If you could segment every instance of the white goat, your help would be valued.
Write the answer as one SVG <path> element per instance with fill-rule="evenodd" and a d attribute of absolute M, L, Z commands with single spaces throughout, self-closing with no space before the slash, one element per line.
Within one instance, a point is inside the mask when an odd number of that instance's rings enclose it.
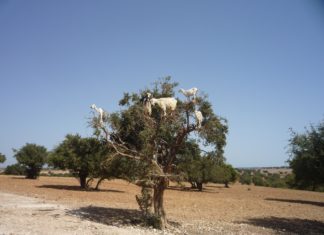
<path fill-rule="evenodd" d="M 201 125 L 203 120 L 203 116 L 201 112 L 196 110 L 193 112 L 195 113 L 195 117 L 198 129 L 199 128 L 201 128 Z"/>
<path fill-rule="evenodd" d="M 103 109 L 99 107 L 99 108 L 94 104 L 93 103 L 90 107 L 90 108 L 95 110 L 99 115 L 99 122 L 101 126 L 103 123 L 103 118 L 105 113 Z"/>
<path fill-rule="evenodd" d="M 177 104 L 177 100 L 175 98 L 171 97 L 166 97 L 164 98 L 160 98 L 158 99 L 154 98 L 150 98 L 150 104 L 153 105 L 158 104 L 158 105 L 163 111 L 164 117 L 166 114 L 166 110 L 169 109 L 172 111 L 174 111 L 176 108 Z"/>
<path fill-rule="evenodd" d="M 144 103 L 144 107 L 148 114 L 151 115 L 152 111 L 150 100 L 152 96 L 151 93 L 147 93 L 146 96 L 145 96 L 140 100 Z"/>
<path fill-rule="evenodd" d="M 186 90 L 182 89 L 179 90 L 179 92 L 183 93 L 189 100 L 192 95 L 193 97 L 194 101 L 196 97 L 196 94 L 198 90 L 196 87 Z"/>

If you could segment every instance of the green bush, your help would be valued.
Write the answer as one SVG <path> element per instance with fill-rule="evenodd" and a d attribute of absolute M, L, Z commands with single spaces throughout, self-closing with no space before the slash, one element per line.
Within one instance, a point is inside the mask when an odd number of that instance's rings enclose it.
<path fill-rule="evenodd" d="M 25 175 L 26 168 L 23 166 L 17 163 L 18 164 L 15 164 L 7 166 L 4 172 L 7 175 Z"/>
<path fill-rule="evenodd" d="M 259 172 L 255 172 L 252 178 L 252 183 L 253 181 L 254 185 L 259 186 L 267 186 L 267 182 L 264 180 L 264 176 L 263 174 Z"/>
<path fill-rule="evenodd" d="M 39 175 L 43 165 L 44 165 L 48 154 L 46 148 L 42 146 L 28 143 L 18 150 L 14 149 L 15 154 L 14 156 L 17 160 L 18 163 L 25 167 L 25 170 L 26 178 L 31 179 L 36 179 Z"/>
<path fill-rule="evenodd" d="M 249 171 L 245 171 L 240 175 L 239 180 L 239 181 L 241 184 L 245 184 L 250 185 L 252 181 L 251 173 Z"/>

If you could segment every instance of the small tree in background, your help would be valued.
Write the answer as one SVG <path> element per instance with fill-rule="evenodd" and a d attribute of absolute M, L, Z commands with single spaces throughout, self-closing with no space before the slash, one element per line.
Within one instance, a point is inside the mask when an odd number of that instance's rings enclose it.
<path fill-rule="evenodd" d="M 245 184 L 250 185 L 252 182 L 251 171 L 244 170 L 240 175 L 239 177 L 239 181 L 241 184 Z"/>
<path fill-rule="evenodd" d="M 220 158 L 216 157 L 213 151 L 206 154 L 202 154 L 198 144 L 194 142 L 190 141 L 186 141 L 183 148 L 180 152 L 178 162 L 178 173 L 184 173 L 184 179 L 191 184 L 192 188 L 196 188 L 200 191 L 204 190 L 203 189 L 203 184 L 210 182 L 219 183 L 223 183 L 227 187 L 230 182 L 235 182 L 237 173 L 231 165 L 225 163 L 225 159 L 223 156 Z"/>
<path fill-rule="evenodd" d="M 293 131 L 291 132 L 292 137 L 289 141 L 290 151 L 291 156 L 288 161 L 293 171 L 295 178 L 295 184 L 298 188 L 316 190 L 317 187 L 324 185 L 324 120 L 317 126 L 311 125 L 309 129 L 306 129 L 305 133 L 299 134 Z"/>
<path fill-rule="evenodd" d="M 46 148 L 42 146 L 34 144 L 27 143 L 27 144 L 18 150 L 15 149 L 13 150 L 15 154 L 14 156 L 19 164 L 23 166 L 25 169 L 26 178 L 31 179 L 36 179 L 39 175 L 43 165 L 45 164 L 48 153 Z"/>
<path fill-rule="evenodd" d="M 6 167 L 4 173 L 7 175 L 25 175 L 26 169 L 27 168 L 18 163 L 15 164 L 11 165 L 10 165 Z"/>
<path fill-rule="evenodd" d="M 234 168 L 230 164 L 222 163 L 224 164 L 216 165 L 214 169 L 213 180 L 212 182 L 217 183 L 222 183 L 224 184 L 226 188 L 229 188 L 229 184 L 232 183 L 233 183 L 237 180 L 238 176 L 238 174 Z"/>
<path fill-rule="evenodd" d="M 65 138 L 52 152 L 49 158 L 49 164 L 57 168 L 63 169 L 68 169 L 73 175 L 79 179 L 81 188 L 85 189 L 88 188 L 89 184 L 94 177 L 98 176 L 101 168 L 103 161 L 108 154 L 108 150 L 104 144 L 95 138 L 83 138 L 79 135 L 68 134 Z"/>
<path fill-rule="evenodd" d="M 4 154 L 0 153 L 0 163 L 4 163 L 6 160 L 6 158 Z"/>

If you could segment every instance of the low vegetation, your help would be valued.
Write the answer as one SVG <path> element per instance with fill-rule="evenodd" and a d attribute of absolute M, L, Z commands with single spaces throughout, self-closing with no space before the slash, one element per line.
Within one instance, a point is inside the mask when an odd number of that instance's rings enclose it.
<path fill-rule="evenodd" d="M 257 186 L 271 187 L 276 188 L 291 188 L 294 180 L 294 178 L 293 174 L 289 173 L 288 174 L 272 173 L 258 169 L 259 170 L 241 170 L 243 169 L 239 170 L 239 183 L 249 185 L 253 184 Z"/>

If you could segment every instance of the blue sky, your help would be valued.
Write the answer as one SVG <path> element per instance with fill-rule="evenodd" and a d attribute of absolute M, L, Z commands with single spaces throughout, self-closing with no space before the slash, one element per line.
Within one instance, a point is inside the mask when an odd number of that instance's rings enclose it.
<path fill-rule="evenodd" d="M 300 132 L 310 123 L 318 123 L 324 118 L 324 5 L 322 1 L 305 0 L 187 1 L 44 1 L 12 1 L 0 0 L 0 152 L 7 156 L 6 165 L 14 163 L 12 148 L 19 148 L 28 142 L 46 146 L 49 150 L 59 143 L 67 133 L 79 133 L 84 136 L 90 136 L 92 132 L 87 126 L 87 119 L 90 115 L 90 104 L 95 103 L 108 111 L 119 111 L 118 102 L 124 91 L 137 91 L 149 86 L 157 79 L 169 75 L 184 88 L 196 87 L 208 94 L 216 113 L 228 119 L 229 125 L 228 143 L 225 152 L 228 162 L 236 167 L 285 165 L 290 128 Z"/>

